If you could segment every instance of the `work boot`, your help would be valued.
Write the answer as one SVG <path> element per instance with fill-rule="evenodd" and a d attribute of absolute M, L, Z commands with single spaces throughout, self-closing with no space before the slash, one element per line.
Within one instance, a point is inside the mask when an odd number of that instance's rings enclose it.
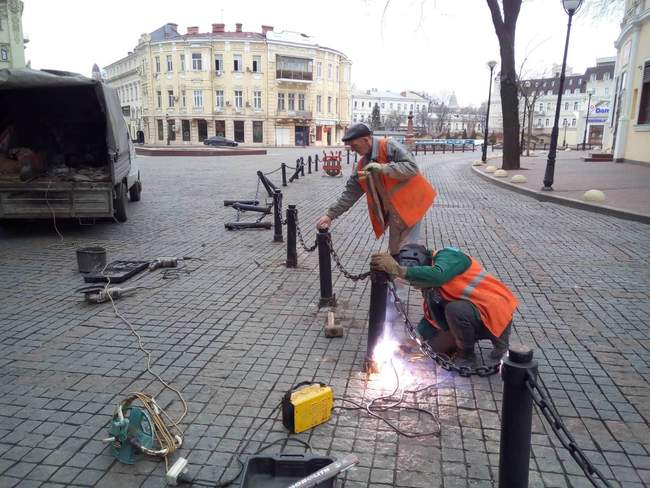
<path fill-rule="evenodd" d="M 490 359 L 498 360 L 502 358 L 504 354 L 508 351 L 509 345 L 509 340 L 510 332 L 512 327 L 512 323 L 507 326 L 507 327 L 499 338 L 490 339 L 494 347 L 493 348 L 489 355 Z"/>
<path fill-rule="evenodd" d="M 459 349 L 452 357 L 452 360 L 455 365 L 459 367 L 475 368 L 477 365 L 477 357 L 473 349 L 471 350 L 463 350 Z"/>

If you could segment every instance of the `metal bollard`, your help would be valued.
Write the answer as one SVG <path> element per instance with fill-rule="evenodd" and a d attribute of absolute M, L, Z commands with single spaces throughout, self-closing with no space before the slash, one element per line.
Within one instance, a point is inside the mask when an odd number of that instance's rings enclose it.
<path fill-rule="evenodd" d="M 300 157 L 300 164 L 301 176 L 305 177 L 305 169 L 304 158 L 302 157 Z"/>
<path fill-rule="evenodd" d="M 453 144 L 452 143 L 451 149 L 452 147 L 452 153 L 455 153 L 455 146 L 457 145 Z"/>
<path fill-rule="evenodd" d="M 472 152 L 476 152 L 475 151 L 476 146 L 473 142 L 472 147 Z"/>
<path fill-rule="evenodd" d="M 297 209 L 295 205 L 289 205 L 286 212 L 287 228 L 287 255 L 286 266 L 289 268 L 297 268 L 297 259 L 296 238 L 297 232 L 296 228 L 297 214 Z"/>
<path fill-rule="evenodd" d="M 311 174 L 312 172 L 312 158 L 310 154 L 308 157 L 308 174 Z"/>
<path fill-rule="evenodd" d="M 435 156 L 436 150 L 436 145 L 434 142 L 433 147 L 433 153 Z"/>
<path fill-rule="evenodd" d="M 416 143 L 415 148 L 415 156 L 419 155 L 418 154 L 418 146 Z"/>
<path fill-rule="evenodd" d="M 283 163 L 281 165 L 282 182 L 282 186 L 285 187 L 287 186 L 287 182 L 286 165 L 287 164 Z"/>
<path fill-rule="evenodd" d="M 290 183 L 291 182 L 295 179 L 299 179 L 300 175 L 300 161 L 299 157 L 296 161 L 295 172 L 290 179 Z"/>
<path fill-rule="evenodd" d="M 320 288 L 321 294 L 319 304 L 319 308 L 325 306 L 336 306 L 336 298 L 333 292 L 332 287 L 331 259 L 329 242 L 330 240 L 330 234 L 328 229 L 319 229 L 317 236 L 317 240 L 319 260 L 319 266 Z"/>
<path fill-rule="evenodd" d="M 464 154 L 465 150 L 465 145 L 463 142 L 462 147 L 462 151 Z"/>
<path fill-rule="evenodd" d="M 274 242 L 283 242 L 282 221 L 282 193 L 280 190 L 276 189 L 273 196 L 274 220 Z"/>
<path fill-rule="evenodd" d="M 525 384 L 528 375 L 537 376 L 537 362 L 533 360 L 533 351 L 525 346 L 514 346 L 509 349 L 508 355 L 504 358 L 501 368 L 501 374 L 504 384 L 503 389 L 499 471 L 499 488 L 528 488 L 529 464 L 531 444 L 531 431 L 533 400 L 532 396 Z"/>
<path fill-rule="evenodd" d="M 370 276 L 371 282 L 370 302 L 368 320 L 368 326 L 367 349 L 363 367 L 363 371 L 367 373 L 373 373 L 378 372 L 378 366 L 373 357 L 374 350 L 383 332 L 385 320 L 388 288 L 388 275 L 383 272 L 372 271 Z"/>
<path fill-rule="evenodd" d="M 348 166 L 350 163 L 350 152 L 348 148 L 346 151 L 346 160 Z"/>
<path fill-rule="evenodd" d="M 314 160 L 315 168 L 315 172 L 318 172 L 319 170 L 318 162 L 319 164 L 319 158 L 318 154 L 316 154 Z"/>
<path fill-rule="evenodd" d="M 424 148 L 424 154 L 426 157 L 427 153 L 427 145 L 424 145 L 423 150 Z"/>
<path fill-rule="evenodd" d="M 446 148 L 447 144 L 446 143 L 442 145 L 443 149 L 443 154 L 447 153 L 446 152 Z"/>

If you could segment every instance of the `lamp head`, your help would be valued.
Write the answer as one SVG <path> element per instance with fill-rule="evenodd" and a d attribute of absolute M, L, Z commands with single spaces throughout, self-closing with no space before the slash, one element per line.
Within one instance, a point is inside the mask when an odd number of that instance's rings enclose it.
<path fill-rule="evenodd" d="M 565 10 L 569 15 L 573 15 L 580 7 L 583 2 L 583 0 L 562 0 L 562 3 Z"/>
<path fill-rule="evenodd" d="M 488 67 L 492 70 L 496 66 L 497 62 L 493 60 L 492 60 L 487 63 Z"/>

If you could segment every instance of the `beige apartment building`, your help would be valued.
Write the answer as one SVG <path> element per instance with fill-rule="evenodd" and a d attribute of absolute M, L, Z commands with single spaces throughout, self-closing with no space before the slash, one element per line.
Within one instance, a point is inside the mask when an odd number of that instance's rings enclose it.
<path fill-rule="evenodd" d="M 224 24 L 212 24 L 211 32 L 201 34 L 198 27 L 188 27 L 186 34 L 179 33 L 177 24 L 169 23 L 149 34 L 143 34 L 135 50 L 126 57 L 105 68 L 107 83 L 119 89 L 126 86 L 130 102 L 121 95 L 124 113 L 132 114 L 131 105 L 137 105 L 136 117 L 132 125 L 140 125 L 146 144 L 191 145 L 201 143 L 207 137 L 220 135 L 248 146 L 263 145 L 291 146 L 298 145 L 329 145 L 338 144 L 349 121 L 351 63 L 345 55 L 335 50 L 320 46 L 309 36 L 291 32 L 275 32 L 272 26 L 261 26 L 261 32 L 245 32 L 238 23 L 234 32 L 227 32 Z M 129 65 L 136 65 L 137 81 L 132 78 Z"/>
<path fill-rule="evenodd" d="M 0 0 L 0 68 L 21 68 L 25 67 L 25 57 L 24 53 L 26 40 L 24 37 L 22 27 L 22 16 L 24 5 L 22 1 L 18 0 Z"/>
<path fill-rule="evenodd" d="M 624 17 L 621 23 L 621 32 L 615 43 L 617 53 L 615 73 L 616 81 L 616 100 L 611 119 L 611 124 L 614 135 L 614 160 L 619 161 L 630 161 L 650 164 L 650 0 L 626 0 Z"/>

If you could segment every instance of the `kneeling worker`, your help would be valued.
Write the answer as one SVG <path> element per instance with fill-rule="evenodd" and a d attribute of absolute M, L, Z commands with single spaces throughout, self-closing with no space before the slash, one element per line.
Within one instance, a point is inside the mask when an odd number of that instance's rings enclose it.
<path fill-rule="evenodd" d="M 432 347 L 435 352 L 450 354 L 455 353 L 454 358 L 457 366 L 476 366 L 475 343 L 481 339 L 489 339 L 494 347 L 490 354 L 491 359 L 499 359 L 507 351 L 513 315 L 518 303 L 516 298 L 506 285 L 491 275 L 475 260 L 455 248 L 447 247 L 432 253 L 423 246 L 409 243 L 400 253 L 400 263 L 418 263 L 413 266 L 402 266 L 388 254 L 374 254 L 371 261 L 371 270 L 387 272 L 392 278 L 400 277 L 423 291 L 424 316 L 418 325 L 418 332 Z"/>

